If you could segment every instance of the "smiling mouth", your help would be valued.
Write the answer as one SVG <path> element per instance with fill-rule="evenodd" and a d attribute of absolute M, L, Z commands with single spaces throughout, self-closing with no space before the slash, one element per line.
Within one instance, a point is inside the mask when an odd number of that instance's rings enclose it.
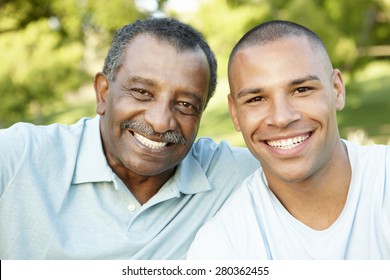
<path fill-rule="evenodd" d="M 137 133 L 133 132 L 134 137 L 141 143 L 145 146 L 151 149 L 156 150 L 164 147 L 168 145 L 168 143 L 166 142 L 161 142 L 153 141 Z"/>
<path fill-rule="evenodd" d="M 298 146 L 306 140 L 311 136 L 311 133 L 306 133 L 308 134 L 305 134 L 290 138 L 278 140 L 265 141 L 265 143 L 272 147 L 280 149 L 286 150 L 294 148 Z"/>

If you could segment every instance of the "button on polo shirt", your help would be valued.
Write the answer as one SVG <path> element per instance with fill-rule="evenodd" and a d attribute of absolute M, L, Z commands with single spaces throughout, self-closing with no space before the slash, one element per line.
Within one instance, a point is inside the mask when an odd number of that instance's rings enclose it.
<path fill-rule="evenodd" d="M 137 208 L 137 206 L 135 204 L 131 203 L 128 205 L 128 208 L 130 212 L 134 212 Z"/>

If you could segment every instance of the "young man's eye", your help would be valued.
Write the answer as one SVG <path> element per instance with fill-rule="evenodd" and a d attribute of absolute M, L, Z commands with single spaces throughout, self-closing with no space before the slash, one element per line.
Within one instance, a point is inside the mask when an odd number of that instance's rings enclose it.
<path fill-rule="evenodd" d="M 255 97 L 248 100 L 247 99 L 247 103 L 249 103 L 260 102 L 264 100 L 265 99 L 261 96 L 257 96 Z"/>
<path fill-rule="evenodd" d="M 295 92 L 295 93 L 299 94 L 306 93 L 312 89 L 309 87 L 300 87 L 296 89 Z"/>

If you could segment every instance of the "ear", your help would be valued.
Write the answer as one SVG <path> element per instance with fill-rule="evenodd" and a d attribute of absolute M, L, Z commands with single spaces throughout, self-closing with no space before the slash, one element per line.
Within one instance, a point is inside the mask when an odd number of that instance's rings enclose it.
<path fill-rule="evenodd" d="M 238 122 L 237 115 L 236 107 L 234 99 L 232 95 L 230 93 L 228 96 L 228 105 L 230 116 L 232 120 L 234 126 L 236 130 L 240 132 L 241 130 Z"/>
<path fill-rule="evenodd" d="M 107 94 L 109 91 L 109 84 L 108 80 L 105 75 L 101 72 L 98 72 L 95 76 L 94 82 L 94 86 L 96 98 L 97 105 L 96 110 L 97 114 L 102 115 L 104 115 L 106 107 Z"/>
<path fill-rule="evenodd" d="M 336 100 L 335 106 L 337 111 L 341 111 L 344 108 L 345 104 L 345 86 L 343 78 L 341 73 L 339 69 L 335 69 L 333 70 L 332 79 L 332 90 L 333 90 L 335 94 Z"/>

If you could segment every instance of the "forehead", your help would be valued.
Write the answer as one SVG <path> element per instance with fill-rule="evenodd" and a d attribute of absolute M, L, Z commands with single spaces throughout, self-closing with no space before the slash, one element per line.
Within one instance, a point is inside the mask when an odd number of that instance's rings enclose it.
<path fill-rule="evenodd" d="M 206 57 L 201 48 L 197 47 L 193 49 L 181 49 L 174 43 L 167 40 L 169 39 L 160 38 L 150 33 L 142 33 L 137 35 L 129 42 L 127 44 L 125 48 L 125 52 L 126 56 L 132 55 L 136 52 L 135 56 L 141 57 L 146 56 L 150 56 L 155 54 L 160 55 L 164 54 L 167 55 L 186 55 L 195 57 L 199 58 L 202 57 L 206 58 Z"/>
<path fill-rule="evenodd" d="M 137 36 L 127 44 L 124 55 L 122 65 L 119 71 L 119 74 L 144 76 L 153 79 L 164 79 L 173 81 L 183 79 L 190 84 L 197 82 L 202 84 L 202 86 L 208 87 L 209 75 L 210 77 L 209 68 L 206 56 L 201 48 L 184 50 L 180 50 L 171 43 L 165 40 L 161 39 L 149 34 L 142 34 Z"/>
<path fill-rule="evenodd" d="M 246 83 L 250 80 L 265 83 L 273 81 L 277 82 L 286 81 L 290 81 L 304 75 L 319 75 L 319 72 L 325 70 L 323 57 L 320 53 L 309 41 L 305 36 L 292 36 L 275 40 L 264 45 L 246 46 L 236 52 L 231 61 L 229 67 L 229 80 L 231 86 Z"/>
<path fill-rule="evenodd" d="M 268 61 L 274 59 L 285 61 L 294 60 L 309 59 L 313 59 L 319 56 L 319 52 L 308 39 L 304 36 L 290 36 L 277 39 L 267 43 L 258 45 L 248 45 L 244 46 L 236 52 L 232 58 L 230 65 L 230 68 L 234 68 L 238 64 L 244 60 L 247 61 L 254 61 L 254 59 L 262 59 L 256 62 L 261 63 L 264 61 Z"/>

